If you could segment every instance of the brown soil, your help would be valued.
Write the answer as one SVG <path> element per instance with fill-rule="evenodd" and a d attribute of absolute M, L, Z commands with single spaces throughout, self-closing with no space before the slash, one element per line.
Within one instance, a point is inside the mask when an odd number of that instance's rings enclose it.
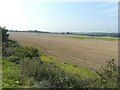
<path fill-rule="evenodd" d="M 68 37 L 64 35 L 48 34 L 33 33 L 19 32 L 10 32 L 10 39 L 17 41 L 22 44 L 26 44 L 31 46 L 31 45 L 38 48 L 40 51 L 45 53 L 56 57 L 67 62 L 73 63 L 73 64 L 86 66 L 92 68 L 98 68 L 102 65 L 106 64 L 106 61 L 113 58 L 117 61 L 116 62 L 118 61 L 118 41 L 113 41 L 95 40 L 82 39 L 68 38 Z"/>

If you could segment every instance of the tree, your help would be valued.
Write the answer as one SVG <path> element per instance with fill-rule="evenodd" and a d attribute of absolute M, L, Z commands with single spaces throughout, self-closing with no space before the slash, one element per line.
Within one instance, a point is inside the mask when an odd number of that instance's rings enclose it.
<path fill-rule="evenodd" d="M 68 34 L 70 34 L 70 32 L 65 33 Z"/>
<path fill-rule="evenodd" d="M 0 27 L 0 31 L 2 32 L 2 42 L 6 42 L 8 40 L 9 34 L 7 34 L 8 30 L 4 27 Z"/>
<path fill-rule="evenodd" d="M 1 40 L 0 45 L 2 45 L 2 56 L 5 56 L 6 52 L 6 48 L 8 40 L 9 34 L 7 34 L 8 30 L 4 27 L 1 27 L 0 25 L 0 42 Z"/>

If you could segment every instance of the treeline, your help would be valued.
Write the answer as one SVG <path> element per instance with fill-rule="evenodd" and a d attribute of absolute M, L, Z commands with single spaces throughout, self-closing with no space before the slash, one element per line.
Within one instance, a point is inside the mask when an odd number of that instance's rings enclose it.
<path fill-rule="evenodd" d="M 79 32 L 77 33 L 73 32 L 75 33 L 71 32 L 63 32 L 59 34 L 66 34 L 75 35 L 79 35 L 90 36 L 103 37 L 108 37 L 106 36 L 111 37 L 120 37 L 120 33 L 111 33 L 99 32 L 92 32 L 86 33 L 88 32 L 84 33 L 81 32 L 80 34 Z"/>
<path fill-rule="evenodd" d="M 28 32 L 41 33 L 46 33 L 57 34 L 61 34 L 74 35 L 78 35 L 91 36 L 104 37 L 108 37 L 106 36 L 111 37 L 120 37 L 120 33 L 116 33 L 110 32 L 112 33 L 100 32 L 87 32 L 89 33 L 85 32 L 87 33 L 79 32 L 48 32 L 35 30 L 28 30 L 24 31 L 16 30 L 8 30 L 11 32 Z"/>
<path fill-rule="evenodd" d="M 9 32 L 28 32 L 41 33 L 49 33 L 51 32 L 44 31 L 32 30 L 24 30 L 26 31 L 18 30 L 9 30 Z"/>
<path fill-rule="evenodd" d="M 108 33 L 98 32 L 94 32 L 92 33 L 80 33 L 79 35 L 91 36 L 104 37 L 108 36 L 109 37 L 120 37 L 120 33 Z"/>

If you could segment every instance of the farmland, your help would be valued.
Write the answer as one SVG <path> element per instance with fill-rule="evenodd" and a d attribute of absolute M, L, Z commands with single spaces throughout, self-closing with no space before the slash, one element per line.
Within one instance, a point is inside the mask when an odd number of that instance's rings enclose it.
<path fill-rule="evenodd" d="M 80 66 L 87 67 L 95 69 L 100 68 L 100 66 L 101 66 L 105 65 L 107 60 L 111 59 L 115 59 L 115 60 L 117 64 L 118 58 L 118 41 L 114 39 L 114 40 L 110 38 L 109 39 L 105 38 L 101 39 L 95 39 L 88 37 L 90 38 L 74 38 L 74 37 L 69 35 L 51 34 L 47 34 L 41 33 L 43 34 L 37 33 L 19 32 L 9 32 L 10 36 L 10 40 L 11 39 L 18 42 L 19 43 L 24 45 L 31 46 L 35 47 L 39 49 L 40 53 L 44 53 L 48 55 L 54 56 L 55 57 L 59 60 L 61 60 L 65 62 L 74 64 Z"/>
<path fill-rule="evenodd" d="M 110 61 L 109 59 L 104 61 L 104 63 L 100 63 L 98 59 L 99 57 L 93 60 L 90 57 L 86 60 L 87 55 L 91 55 L 90 52 L 95 54 L 92 58 L 97 56 L 94 51 L 98 51 L 102 49 L 103 45 L 107 43 L 113 43 L 117 42 L 116 40 L 104 39 L 100 39 L 83 36 L 73 36 L 75 37 L 80 37 L 78 38 L 74 38 L 70 35 L 53 34 L 37 33 L 25 32 L 27 33 L 19 32 L 9 32 L 9 34 L 7 34 L 7 29 L 2 28 L 3 33 L 2 36 L 2 41 L 3 39 L 2 46 L 3 44 L 2 51 L 3 49 L 2 56 L 2 69 L 3 73 L 2 74 L 2 87 L 5 88 L 58 88 L 88 88 L 92 87 L 107 88 L 117 88 L 118 86 L 118 69 L 119 69 L 116 63 L 117 63 L 117 56 L 111 56 Z M 95 44 L 96 40 L 102 47 L 98 49 L 98 46 L 89 48 L 89 44 Z M 102 53 L 106 56 L 109 54 Z M 80 58 L 84 55 L 84 59 Z M 102 55 L 100 52 L 98 54 Z M 79 57 L 78 57 L 74 55 L 78 55 Z M 105 66 L 101 68 L 100 66 L 101 66 Z M 103 44 L 100 42 L 104 42 Z M 115 49 L 111 49 L 109 50 L 113 50 Z M 105 45 L 104 48 L 106 48 Z M 115 54 L 110 54 L 113 55 Z M 98 60 L 98 64 L 97 63 Z"/>

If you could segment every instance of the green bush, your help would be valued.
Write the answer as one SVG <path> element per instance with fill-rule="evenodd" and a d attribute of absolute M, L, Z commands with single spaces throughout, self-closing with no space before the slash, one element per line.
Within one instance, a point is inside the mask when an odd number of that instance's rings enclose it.
<path fill-rule="evenodd" d="M 15 64 L 19 64 L 19 57 L 13 55 L 8 58 L 11 62 L 17 63 Z"/>
<path fill-rule="evenodd" d="M 28 57 L 32 59 L 32 58 L 39 57 L 39 53 L 38 49 L 30 47 L 26 47 L 22 48 L 24 49 L 24 55 L 27 59 Z"/>
<path fill-rule="evenodd" d="M 95 88 L 97 84 L 99 86 L 97 87 L 108 88 L 118 88 L 118 75 L 119 77 L 118 71 L 118 67 L 115 63 L 115 61 L 116 60 L 112 59 L 106 62 L 108 63 L 104 66 L 98 71 L 97 72 L 100 78 L 97 80 L 96 80 L 95 84 L 96 82 L 95 86 Z"/>
<path fill-rule="evenodd" d="M 45 87 L 44 88 L 46 87 L 49 88 L 82 88 L 89 87 L 89 86 L 92 81 L 92 80 L 88 78 L 84 79 L 83 80 L 79 78 L 75 75 L 68 75 L 68 74 L 63 71 L 65 70 L 63 70 L 58 67 L 53 63 L 46 63 L 46 62 L 41 64 L 41 61 L 35 60 L 24 60 L 20 62 L 20 65 L 22 69 L 22 73 L 25 75 L 29 76 L 29 77 L 34 79 L 34 81 L 32 87 L 36 88 L 40 87 L 39 88 Z"/>
<path fill-rule="evenodd" d="M 0 30 L 2 30 L 2 39 L 3 43 L 7 41 L 8 39 L 9 34 L 7 34 L 8 30 L 4 27 L 1 27 L 0 25 Z"/>
<path fill-rule="evenodd" d="M 37 59 L 33 58 L 35 59 L 30 60 L 27 58 L 28 59 L 24 58 L 26 59 L 20 61 L 20 66 L 22 70 L 22 72 L 23 74 L 28 76 L 31 77 L 36 77 L 36 73 L 38 69 L 39 70 L 41 66 L 41 61 Z"/>
<path fill-rule="evenodd" d="M 14 55 L 15 55 L 22 59 L 27 58 L 33 59 L 34 58 L 39 58 L 39 53 L 38 49 L 30 47 L 16 47 L 14 50 Z"/>
<path fill-rule="evenodd" d="M 4 49 L 3 53 L 3 57 L 8 57 L 10 61 L 14 62 L 18 64 L 20 60 L 27 59 L 28 57 L 29 60 L 33 60 L 34 58 L 39 59 L 39 53 L 38 49 L 31 47 L 23 47 L 18 44 L 16 43 L 18 42 L 14 42 L 10 41 L 9 42 L 6 47 L 3 47 L 3 51 Z"/>

